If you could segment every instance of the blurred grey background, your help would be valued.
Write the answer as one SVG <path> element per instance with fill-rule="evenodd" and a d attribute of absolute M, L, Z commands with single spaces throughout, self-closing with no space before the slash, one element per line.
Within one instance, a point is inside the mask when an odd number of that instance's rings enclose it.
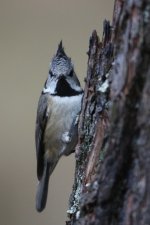
<path fill-rule="evenodd" d="M 67 54 L 72 58 L 77 73 L 83 86 L 84 86 L 83 79 L 86 75 L 88 42 L 90 36 L 93 29 L 96 29 L 101 37 L 103 20 L 106 18 L 112 20 L 112 14 L 114 1 L 102 0 L 75 0 L 77 1 L 64 0 L 0 0 L 0 225 L 60 225 L 65 224 L 68 199 L 72 189 L 74 170 L 74 154 L 70 157 L 61 159 L 50 180 L 49 191 L 49 195 L 46 209 L 42 214 L 38 214 L 35 210 L 35 194 L 37 181 L 36 176 L 36 161 L 34 137 L 35 121 L 37 105 L 39 96 L 48 73 L 48 66 L 51 58 L 55 53 L 59 42 L 62 38 Z"/>

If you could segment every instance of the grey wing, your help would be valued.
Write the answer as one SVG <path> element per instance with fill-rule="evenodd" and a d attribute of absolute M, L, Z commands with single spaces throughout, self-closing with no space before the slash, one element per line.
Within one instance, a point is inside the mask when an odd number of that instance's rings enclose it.
<path fill-rule="evenodd" d="M 36 147 L 37 165 L 37 176 L 39 180 L 40 180 L 43 174 L 44 166 L 44 147 L 43 138 L 47 121 L 47 101 L 48 97 L 47 94 L 41 94 L 38 105 L 37 113 L 36 124 L 35 139 Z"/>

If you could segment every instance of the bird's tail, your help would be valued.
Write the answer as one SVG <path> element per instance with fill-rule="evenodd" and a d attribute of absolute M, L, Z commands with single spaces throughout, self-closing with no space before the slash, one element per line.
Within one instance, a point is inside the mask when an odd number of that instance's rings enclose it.
<path fill-rule="evenodd" d="M 50 163 L 46 162 L 44 168 L 43 174 L 41 180 L 40 180 L 37 188 L 36 199 L 36 208 L 38 212 L 44 211 L 42 210 L 45 208 L 47 200 L 48 191 L 49 177 L 50 177 L 49 175 Z"/>

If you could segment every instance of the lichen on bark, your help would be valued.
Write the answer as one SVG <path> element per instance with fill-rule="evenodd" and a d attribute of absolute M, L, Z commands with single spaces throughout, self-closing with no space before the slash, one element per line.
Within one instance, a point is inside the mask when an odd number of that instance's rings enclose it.
<path fill-rule="evenodd" d="M 98 166 L 103 159 L 105 150 L 105 145 L 104 141 L 107 137 L 106 129 L 107 129 L 109 123 L 108 119 L 109 97 L 109 75 L 111 71 L 111 67 L 113 59 L 113 46 L 111 42 L 111 27 L 109 21 L 104 21 L 104 30 L 103 39 L 101 43 L 98 36 L 95 30 L 90 39 L 88 56 L 89 56 L 88 62 L 88 66 L 87 77 L 85 83 L 85 87 L 83 100 L 82 109 L 80 116 L 79 129 L 79 136 L 78 143 L 76 149 L 76 164 L 75 179 L 72 193 L 70 199 L 70 204 L 68 212 L 69 216 L 74 220 L 78 218 L 81 212 L 81 197 L 85 196 L 88 190 L 92 188 L 96 189 L 97 185 L 94 178 L 97 170 Z"/>
<path fill-rule="evenodd" d="M 104 33 L 101 43 L 95 30 L 90 38 L 89 51 L 88 68 L 81 114 L 79 124 L 79 132 L 78 143 L 76 151 L 76 166 L 74 186 L 70 200 L 70 211 L 69 211 L 70 220 L 67 224 L 76 225 L 150 225 L 150 118 L 150 25 L 150 0 L 115 0 L 112 28 L 107 20 L 104 23 Z"/>

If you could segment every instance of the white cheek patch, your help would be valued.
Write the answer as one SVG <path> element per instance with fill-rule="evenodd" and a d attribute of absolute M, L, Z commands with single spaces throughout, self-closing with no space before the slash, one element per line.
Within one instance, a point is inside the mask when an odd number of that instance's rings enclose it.
<path fill-rule="evenodd" d="M 56 85 L 56 81 L 55 80 L 51 80 L 51 83 L 50 81 L 48 87 L 44 88 L 43 89 L 43 93 L 46 93 L 55 94 Z"/>
<path fill-rule="evenodd" d="M 71 85 L 72 89 L 76 89 L 75 90 L 80 92 L 81 90 L 82 92 L 82 88 L 79 86 L 75 84 L 76 85 Z"/>

